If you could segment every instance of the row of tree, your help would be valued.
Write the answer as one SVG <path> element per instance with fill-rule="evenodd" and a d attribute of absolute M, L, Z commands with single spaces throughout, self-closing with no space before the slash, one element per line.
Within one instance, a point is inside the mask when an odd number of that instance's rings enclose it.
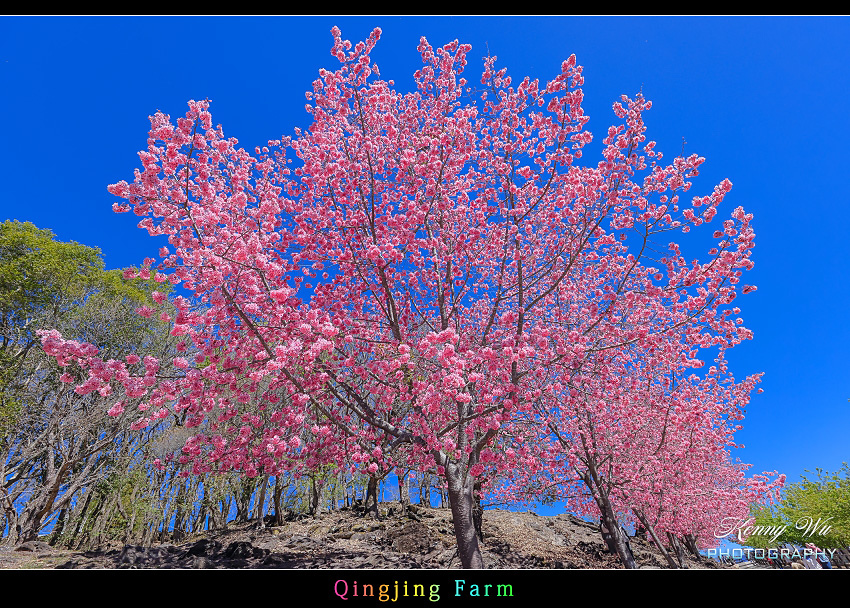
<path fill-rule="evenodd" d="M 571 508 L 602 518 L 626 567 L 632 566 L 619 523 L 641 523 L 656 540 L 690 538 L 697 547 L 711 544 L 718 519 L 771 499 L 784 478 L 746 477 L 746 467 L 733 460 L 734 433 L 760 376 L 736 380 L 726 365 L 726 352 L 750 337 L 734 300 L 756 288 L 740 283 L 754 247 L 753 217 L 738 206 L 713 231 L 705 260 L 685 257 L 696 242 L 670 243 L 669 238 L 711 224 L 732 184 L 726 179 L 705 196 L 685 197 L 704 159 L 694 154 L 663 163 L 642 119 L 652 104 L 641 95 L 613 104 L 618 123 L 608 129 L 599 163 L 581 166 L 579 160 L 592 139 L 582 107 L 582 69 L 571 56 L 551 81 L 513 80 L 488 57 L 475 87 L 463 77 L 470 47 L 456 42 L 436 49 L 423 39 L 415 92 L 401 93 L 379 76 L 369 57 L 381 31 L 354 46 L 332 30 L 338 69 L 322 71 L 308 95 L 312 126 L 249 154 L 213 124 L 208 101 L 193 101 L 175 126 L 164 113 L 155 113 L 134 181 L 111 185 L 115 212 L 133 211 L 150 234 L 169 238 L 159 257 L 124 273 L 126 280 L 181 286 L 190 296 L 169 297 L 169 289 L 155 288 L 137 313 L 170 325 L 163 345 L 146 353 L 127 344 L 121 357 L 52 329 L 39 334 L 44 352 L 64 369 L 65 394 L 91 398 L 118 427 L 139 431 L 172 417 L 191 432 L 174 460 L 195 476 L 239 472 L 249 478 L 337 470 L 369 476 L 368 496 L 374 496 L 375 481 L 395 471 L 427 472 L 442 480 L 451 508 L 462 566 L 482 567 L 479 537 L 482 495 L 512 502 L 543 496 L 570 501 Z"/>
<path fill-rule="evenodd" d="M 86 549 L 110 540 L 144 544 L 220 527 L 228 521 L 249 521 L 271 513 L 276 521 L 301 513 L 320 513 L 322 509 L 366 503 L 370 477 L 328 468 L 305 472 L 303 477 L 290 474 L 244 478 L 237 474 L 187 476 L 174 457 L 190 434 L 179 416 L 169 416 L 143 429 L 131 430 L 124 417 L 109 417 L 107 396 L 100 393 L 78 394 L 62 377 L 64 370 L 40 348 L 37 331 L 59 327 L 64 334 L 97 346 L 99 354 L 137 353 L 161 355 L 176 348 L 167 323 L 138 314 L 137 309 L 153 303 L 154 281 L 126 280 L 116 271 L 105 271 L 99 250 L 75 243 L 58 242 L 52 232 L 22 222 L 7 221 L 0 225 L 0 305 L 2 309 L 2 377 L 0 387 L 0 458 L 2 513 L 0 536 L 12 544 L 34 539 L 49 528 L 51 543 Z M 421 479 L 420 498 L 430 504 L 430 480 Z M 380 493 L 375 492 L 366 506 L 375 511 Z M 409 480 L 400 485 L 400 497 L 406 497 Z M 160 469 L 149 466 L 154 459 L 167 463 Z"/>
<path fill-rule="evenodd" d="M 175 457 L 191 433 L 178 416 L 169 416 L 145 428 L 132 431 L 122 419 L 105 414 L 110 395 L 95 393 L 80 395 L 60 378 L 64 370 L 34 346 L 38 329 L 61 326 L 65 333 L 98 345 L 99 354 L 130 351 L 152 353 L 175 347 L 167 325 L 154 317 L 139 315 L 138 308 L 152 303 L 153 282 L 122 278 L 104 270 L 98 250 L 76 244 L 57 242 L 51 232 L 26 223 L 6 221 L 0 229 L 0 270 L 4 279 L 1 292 L 5 307 L 3 409 L 4 533 L 6 542 L 15 543 L 36 538 L 45 527 L 52 528 L 50 542 L 79 549 L 97 546 L 109 540 L 143 544 L 169 539 L 176 540 L 195 532 L 220 528 L 226 521 L 263 521 L 262 516 L 271 513 L 277 522 L 298 513 L 319 514 L 323 509 L 362 503 L 365 512 L 377 513 L 379 474 L 354 474 L 342 469 L 323 467 L 297 475 L 242 477 L 237 474 L 187 476 Z M 548 492 L 531 493 L 531 499 L 566 498 L 575 512 L 597 516 L 575 489 L 563 481 L 550 485 Z M 431 504 L 431 475 L 398 470 L 398 498 L 409 501 L 409 478 L 416 476 L 420 503 Z M 518 480 L 523 480 L 526 495 L 534 486 L 525 476 L 511 474 L 489 500 L 516 502 L 504 489 L 519 493 Z M 602 477 L 588 469 L 583 480 L 591 491 Z M 644 515 L 635 509 L 639 526 L 655 531 Z M 608 496 L 614 484 L 609 475 L 607 484 L 595 497 Z M 149 466 L 152 459 L 167 463 L 158 469 Z M 446 502 L 444 490 L 439 484 L 434 490 Z M 620 529 L 609 518 L 605 529 Z M 675 548 L 677 536 L 665 539 Z"/>

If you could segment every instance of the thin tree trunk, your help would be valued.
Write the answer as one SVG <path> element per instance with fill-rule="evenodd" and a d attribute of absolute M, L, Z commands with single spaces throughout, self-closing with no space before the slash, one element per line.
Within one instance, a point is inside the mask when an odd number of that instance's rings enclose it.
<path fill-rule="evenodd" d="M 365 508 L 365 514 L 377 519 L 379 518 L 378 495 L 378 479 L 374 476 L 370 475 L 367 487 L 365 502 L 364 506 Z"/>
<path fill-rule="evenodd" d="M 424 506 L 431 507 L 430 482 L 430 474 L 426 472 L 423 475 L 420 485 L 419 498 L 419 504 Z"/>
<path fill-rule="evenodd" d="M 482 528 L 483 524 L 483 509 L 481 505 L 481 497 L 480 495 L 482 484 L 481 480 L 479 479 L 474 483 L 473 490 L 474 501 L 473 504 L 473 520 L 476 534 L 479 539 L 483 541 L 483 532 Z"/>
<path fill-rule="evenodd" d="M 134 484 L 133 491 L 130 498 L 130 518 L 127 529 L 127 532 L 125 536 L 125 542 L 135 538 L 133 531 L 135 527 L 138 509 L 135 507 L 136 499 L 139 487 L 138 484 Z"/>
<path fill-rule="evenodd" d="M 702 557 L 699 552 L 696 542 L 696 537 L 692 534 L 688 534 L 683 537 L 684 543 L 686 547 L 697 559 L 701 559 Z"/>
<path fill-rule="evenodd" d="M 273 496 L 275 512 L 274 521 L 276 526 L 282 526 L 284 522 L 284 514 L 282 510 L 282 501 L 283 485 L 281 482 L 281 476 L 277 475 L 275 479 L 275 487 Z"/>
<path fill-rule="evenodd" d="M 324 479 L 311 476 L 310 481 L 310 501 L 309 512 L 311 516 L 316 517 L 322 513 L 323 502 L 325 490 L 324 483 Z"/>
<path fill-rule="evenodd" d="M 674 550 L 678 561 L 681 568 L 686 568 L 684 557 L 684 551 L 681 544 L 676 536 L 669 532 L 668 531 L 667 535 L 672 547 Z"/>
<path fill-rule="evenodd" d="M 59 540 L 63 532 L 68 514 L 68 508 L 63 508 L 60 512 L 52 534 L 50 538 L 49 543 L 51 546 L 55 546 Z"/>
<path fill-rule="evenodd" d="M 91 485 L 86 491 L 85 498 L 82 507 L 78 510 L 78 514 L 72 514 L 73 526 L 72 524 L 73 530 L 71 536 L 65 544 L 70 548 L 74 547 L 79 534 L 83 528 L 88 514 L 88 510 L 94 491 Z"/>
<path fill-rule="evenodd" d="M 406 513 L 407 509 L 410 504 L 408 479 L 406 472 L 402 472 L 398 477 L 399 499 L 402 510 L 402 514 Z"/>
<path fill-rule="evenodd" d="M 666 549 L 658 537 L 654 528 L 641 511 L 633 509 L 633 511 L 645 529 L 648 531 L 657 547 L 661 552 L 668 564 L 673 569 L 678 569 L 678 566 L 675 561 Z"/>
<path fill-rule="evenodd" d="M 187 483 L 185 480 L 181 480 L 175 499 L 175 520 L 171 535 L 174 542 L 178 542 L 182 540 L 183 536 L 183 529 L 184 519 L 186 515 L 185 502 L 185 497 L 188 491 L 187 488 Z"/>
<path fill-rule="evenodd" d="M 177 500 L 176 497 L 174 499 L 166 503 L 163 512 L 162 528 L 159 533 L 159 541 L 165 543 L 169 533 L 169 526 L 172 515 L 176 509 Z"/>
<path fill-rule="evenodd" d="M 226 500 L 221 501 L 223 521 L 225 525 L 228 523 L 228 519 L 231 511 L 234 499 L 233 495 L 228 495 Z"/>
<path fill-rule="evenodd" d="M 262 478 L 260 485 L 256 507 L 255 511 L 255 515 L 257 519 L 257 526 L 260 530 L 265 528 L 264 516 L 265 514 L 265 499 L 269 476 L 267 473 Z"/>
<path fill-rule="evenodd" d="M 624 567 L 628 569 L 636 569 L 637 565 L 631 552 L 627 546 L 625 538 L 608 495 L 600 480 L 594 460 L 590 459 L 588 463 L 588 469 L 582 477 L 592 494 L 600 511 L 602 522 L 610 532 L 614 547 Z"/>
<path fill-rule="evenodd" d="M 102 506 L 92 527 L 90 538 L 92 546 L 99 546 L 104 539 L 107 529 L 113 518 L 115 511 L 115 506 L 117 499 L 117 495 L 108 496 L 103 499 Z"/>
<path fill-rule="evenodd" d="M 141 541 L 141 546 L 151 546 L 157 529 L 156 522 L 152 520 L 148 522 L 145 528 Z"/>

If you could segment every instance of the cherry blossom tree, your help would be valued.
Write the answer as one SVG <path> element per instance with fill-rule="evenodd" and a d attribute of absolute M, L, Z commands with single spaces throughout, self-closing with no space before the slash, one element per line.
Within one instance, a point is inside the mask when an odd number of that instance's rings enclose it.
<path fill-rule="evenodd" d="M 751 504 L 764 504 L 774 499 L 785 478 L 774 473 L 746 477 L 749 466 L 733 460 L 734 436 L 760 374 L 736 383 L 721 354 L 703 377 L 689 370 L 699 366 L 700 361 L 660 358 L 649 352 L 635 352 L 634 344 L 614 351 L 598 352 L 579 368 L 546 383 L 550 389 L 536 405 L 529 425 L 538 435 L 534 437 L 522 436 L 519 443 L 531 445 L 545 464 L 525 468 L 499 490 L 503 495 L 562 501 L 569 511 L 597 518 L 610 534 L 610 543 L 627 569 L 636 567 L 622 531 L 622 523 L 644 527 L 674 568 L 683 565 L 680 538 L 684 538 L 692 551 L 717 545 L 714 534 L 723 527 L 722 520 L 747 514 Z M 680 557 L 678 565 L 664 547 L 665 536 Z"/>
<path fill-rule="evenodd" d="M 503 450 L 497 437 L 526 419 L 560 370 L 581 370 L 594 355 L 636 344 L 647 350 L 674 331 L 695 348 L 749 336 L 724 310 L 734 299 L 741 270 L 750 267 L 751 217 L 738 208 L 724 224 L 706 262 L 686 263 L 675 243 L 661 260 L 643 263 L 660 233 L 689 230 L 712 220 L 732 184 L 725 180 L 708 195 L 680 201 L 704 159 L 692 154 L 662 166 L 654 142 L 646 140 L 642 115 L 651 105 L 640 95 L 613 105 L 619 123 L 609 128 L 600 162 L 582 166 L 582 151 L 592 139 L 582 107 L 582 69 L 572 55 L 548 83 L 526 78 L 517 84 L 488 56 L 480 80 L 471 84 L 463 75 L 471 47 L 455 41 L 435 50 L 423 37 L 418 47 L 423 65 L 414 75 L 416 91 L 401 94 L 369 58 L 381 34 L 377 28 L 366 41 L 352 45 L 334 28 L 332 53 L 340 66 L 320 73 L 307 97 L 312 126 L 249 153 L 213 125 L 208 101 L 193 101 L 175 126 L 163 112 L 152 115 L 148 143 L 132 184 L 122 180 L 108 189 L 121 200 L 113 210 L 134 212 L 151 235 L 167 235 L 170 246 L 130 275 L 166 280 L 192 291 L 205 307 L 195 311 L 179 297 L 172 332 L 200 353 L 194 360 L 174 359 L 180 378 L 158 379 L 156 360 L 140 378 L 115 362 L 104 375 L 91 354 L 92 377 L 79 390 L 88 391 L 119 381 L 130 394 L 150 395 L 151 407 L 140 414 L 136 428 L 174 409 L 199 431 L 183 447 L 182 461 L 194 472 L 239 470 L 250 476 L 331 463 L 373 474 L 396 467 L 431 471 L 445 478 L 463 567 L 484 566 L 473 525 L 475 486 L 488 466 L 506 469 L 545 462 L 527 449 Z M 241 406 L 259 394 L 265 414 L 250 414 Z M 46 337 L 49 351 L 64 357 L 60 337 Z"/>

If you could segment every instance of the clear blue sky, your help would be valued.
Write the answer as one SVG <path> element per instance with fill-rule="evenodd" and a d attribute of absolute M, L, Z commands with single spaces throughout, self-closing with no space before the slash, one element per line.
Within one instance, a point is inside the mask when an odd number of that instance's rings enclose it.
<path fill-rule="evenodd" d="M 147 117 L 159 109 L 175 118 L 185 112 L 187 99 L 211 98 L 213 120 L 249 149 L 309 124 L 304 95 L 320 68 L 337 65 L 329 53 L 333 24 L 351 41 L 363 40 L 375 25 L 384 30 L 374 56 L 384 78 L 394 79 L 399 90 L 409 90 L 420 59 L 416 47 L 421 34 L 436 46 L 455 39 L 473 44 L 468 71 L 472 81 L 488 48 L 516 80 L 528 75 L 544 80 L 555 75 L 562 60 L 574 52 L 585 71 L 585 107 L 597 144 L 614 118 L 610 106 L 621 95 L 642 91 L 654 104 L 646 119 L 651 137 L 668 159 L 684 148 L 708 159 L 692 192 L 707 193 L 724 177 L 735 185 L 723 208 L 741 205 L 755 216 L 755 268 L 746 277 L 759 291 L 741 299 L 745 322 L 756 338 L 730 352 L 730 365 L 738 377 L 764 371 L 763 394 L 754 397 L 738 439 L 747 446 L 737 454 L 757 471 L 778 469 L 794 481 L 807 469 L 835 470 L 850 457 L 850 394 L 848 310 L 850 249 L 850 223 L 841 219 L 849 197 L 841 181 L 848 175 L 850 131 L 850 18 L 650 18 L 282 17 L 278 18 L 62 17 L 1 17 L 0 22 L 0 184 L 0 220 L 19 219 L 53 230 L 59 238 L 102 248 L 108 268 L 138 265 L 145 256 L 155 257 L 159 244 L 136 227 L 136 215 L 112 213 L 107 185 L 133 176 L 149 125 Z"/>

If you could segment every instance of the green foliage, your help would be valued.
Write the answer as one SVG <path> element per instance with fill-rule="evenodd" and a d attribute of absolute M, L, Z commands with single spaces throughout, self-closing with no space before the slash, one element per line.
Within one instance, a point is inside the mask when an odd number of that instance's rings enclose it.
<path fill-rule="evenodd" d="M 170 336 L 168 321 L 138 315 L 138 307 L 164 308 L 155 304 L 152 292 L 170 293 L 171 283 L 125 278 L 120 270 L 106 270 L 99 249 L 75 243 L 60 243 L 50 230 L 42 230 L 29 223 L 10 220 L 0 224 L 0 446 L 7 476 L 4 491 L 23 502 L 23 513 L 34 517 L 27 525 L 37 527 L 60 509 L 67 509 L 73 493 L 79 501 L 93 485 L 106 478 L 93 493 L 84 519 L 62 530 L 63 539 L 93 532 L 96 537 L 113 538 L 123 534 L 140 535 L 160 504 L 157 496 L 145 491 L 147 470 L 138 464 L 137 454 L 161 428 L 132 433 L 117 441 L 118 421 L 104 414 L 110 403 L 96 395 L 78 395 L 59 379 L 63 370 L 81 381 L 88 372 L 74 364 L 63 369 L 41 349 L 38 331 L 56 329 L 66 338 L 95 344 L 102 359 L 121 358 L 130 353 L 167 358 L 173 356 L 178 338 Z M 62 468 L 67 461 L 74 466 Z"/>
<path fill-rule="evenodd" d="M 73 242 L 65 243 L 57 241 L 52 231 L 38 228 L 31 223 L 8 220 L 0 224 L 0 354 L 0 439 L 6 437 L 26 409 L 22 404 L 33 401 L 24 393 L 37 367 L 31 360 L 39 359 L 37 330 L 58 328 L 65 336 L 94 344 L 105 358 L 131 352 L 143 344 L 149 344 L 157 333 L 162 333 L 162 323 L 142 317 L 134 312 L 138 306 L 153 304 L 151 293 L 158 290 L 167 294 L 171 289 L 170 283 L 159 284 L 151 280 L 125 280 L 120 270 L 105 270 L 100 250 Z"/>
<path fill-rule="evenodd" d="M 32 223 L 7 220 L 0 227 L 0 311 L 4 330 L 14 327 L 27 326 L 34 316 L 46 310 L 57 307 L 82 292 L 104 268 L 99 249 L 84 246 L 73 242 L 63 243 L 55 241 L 55 236 L 51 231 L 38 229 Z"/>
<path fill-rule="evenodd" d="M 770 526 L 785 527 L 778 540 L 801 545 L 812 543 L 821 548 L 850 547 L 850 466 L 845 462 L 837 473 L 831 474 L 817 468 L 815 478 L 804 477 L 801 481 L 785 487 L 783 501 L 771 508 L 753 509 L 754 526 Z M 749 536 L 746 540 L 747 544 L 756 547 L 766 547 L 771 545 L 766 534 Z"/>

